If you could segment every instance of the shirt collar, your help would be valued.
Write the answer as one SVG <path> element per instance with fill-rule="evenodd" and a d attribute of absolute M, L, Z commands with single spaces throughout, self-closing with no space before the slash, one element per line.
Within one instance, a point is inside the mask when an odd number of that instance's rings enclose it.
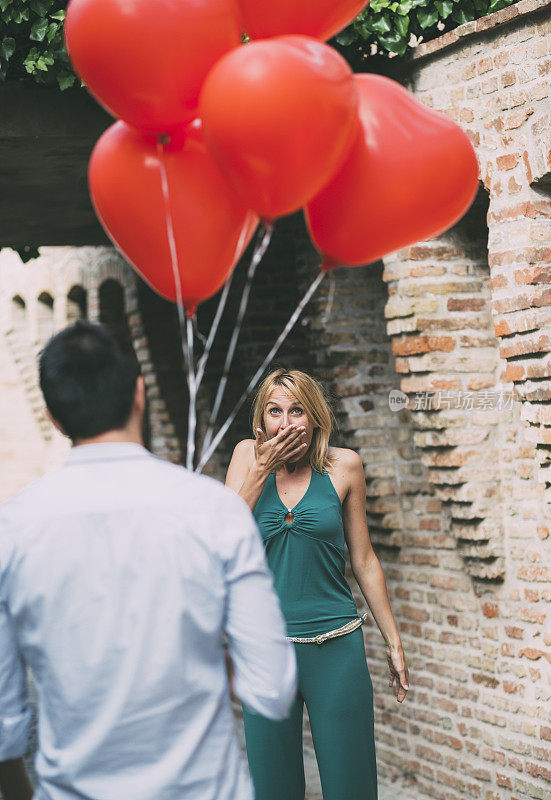
<path fill-rule="evenodd" d="M 152 455 L 146 448 L 139 444 L 131 442 L 101 442 L 103 443 L 87 444 L 74 446 L 69 453 L 66 464 L 88 463 L 93 462 L 132 459 L 147 457 L 152 457 Z"/>

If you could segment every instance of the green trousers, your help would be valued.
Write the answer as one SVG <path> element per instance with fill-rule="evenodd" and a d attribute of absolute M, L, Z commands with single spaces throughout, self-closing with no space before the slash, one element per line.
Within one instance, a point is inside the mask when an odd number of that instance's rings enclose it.
<path fill-rule="evenodd" d="M 280 721 L 270 720 L 243 708 L 247 753 L 256 800 L 305 800 L 305 786 L 303 751 L 303 704 L 307 707 L 322 786 L 324 800 L 377 800 L 377 780 L 374 736 L 373 689 L 366 661 L 362 631 L 360 627 L 353 632 L 318 645 L 314 643 L 295 643 L 298 666 L 299 689 L 287 719 Z"/>

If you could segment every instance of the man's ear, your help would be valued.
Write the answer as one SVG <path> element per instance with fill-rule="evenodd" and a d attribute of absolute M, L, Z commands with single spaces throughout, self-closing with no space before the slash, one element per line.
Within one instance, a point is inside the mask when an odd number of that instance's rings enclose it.
<path fill-rule="evenodd" d="M 50 411 L 46 408 L 46 415 L 49 420 L 58 431 L 63 435 L 67 437 L 68 437 L 68 435 L 59 422 L 51 415 Z"/>
<path fill-rule="evenodd" d="M 136 386 L 134 396 L 134 405 L 137 410 L 142 414 L 145 410 L 146 401 L 145 382 L 143 375 L 138 375 L 136 382 Z"/>

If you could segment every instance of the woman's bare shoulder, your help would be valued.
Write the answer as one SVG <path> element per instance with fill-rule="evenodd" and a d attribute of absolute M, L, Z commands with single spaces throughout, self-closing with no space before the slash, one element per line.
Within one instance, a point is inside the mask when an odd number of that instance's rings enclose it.
<path fill-rule="evenodd" d="M 240 463 L 251 463 L 254 459 L 254 455 L 255 439 L 244 439 L 237 443 L 233 452 L 233 459 L 237 460 Z"/>
<path fill-rule="evenodd" d="M 328 468 L 329 473 L 338 492 L 342 499 L 341 502 L 346 500 L 352 487 L 356 485 L 364 475 L 363 466 L 359 455 L 354 451 L 347 448 L 333 447 L 329 447 L 328 453 L 331 458 L 331 464 Z"/>
<path fill-rule="evenodd" d="M 334 465 L 342 469 L 352 469 L 362 464 L 360 456 L 353 449 L 330 446 L 328 449 L 328 453 L 332 460 Z"/>

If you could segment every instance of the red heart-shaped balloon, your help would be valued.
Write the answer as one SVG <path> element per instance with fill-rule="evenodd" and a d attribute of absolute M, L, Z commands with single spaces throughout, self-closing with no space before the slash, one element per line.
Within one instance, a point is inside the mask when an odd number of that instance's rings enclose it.
<path fill-rule="evenodd" d="M 466 211 L 474 199 L 478 184 L 478 164 L 474 150 L 465 132 L 451 120 L 421 104 L 401 85 L 385 77 L 374 75 L 357 75 L 355 79 L 359 96 L 359 114 L 362 127 L 343 166 L 306 208 L 306 220 L 313 242 L 322 254 L 324 270 L 341 265 L 359 265 L 372 262 L 391 252 L 440 233 L 455 223 Z"/>
<path fill-rule="evenodd" d="M 299 34 L 308 35 L 321 40 L 327 40 L 354 19 L 367 4 L 366 0 L 238 0 L 243 15 L 245 30 L 251 39 L 259 39 L 288 34 Z"/>
<path fill-rule="evenodd" d="M 223 284 L 251 238 L 258 220 L 244 205 L 224 179 L 205 149 L 199 125 L 191 126 L 160 153 L 155 138 L 141 133 L 118 121 L 102 135 L 96 144 L 89 163 L 89 183 L 92 199 L 99 218 L 113 242 L 154 290 L 167 299 L 177 301 L 177 292 L 167 231 L 167 215 L 161 175 L 161 157 L 165 163 L 182 295 L 188 315 L 192 315 L 199 303 L 216 293 Z"/>
<path fill-rule="evenodd" d="M 221 56 L 241 42 L 243 22 L 235 0 L 108 0 L 70 0 L 65 23 L 66 44 L 73 65 L 91 93 L 115 116 L 144 131 L 166 133 L 195 119 L 199 92 L 207 73 Z"/>
<path fill-rule="evenodd" d="M 352 71 L 343 58 L 329 46 L 305 36 L 288 36 L 250 43 L 227 54 L 213 68 L 206 79 L 200 98 L 200 116 L 203 121 L 205 141 L 215 160 L 249 207 L 267 220 L 298 210 L 326 183 L 345 158 L 358 125 L 356 90 Z"/>

